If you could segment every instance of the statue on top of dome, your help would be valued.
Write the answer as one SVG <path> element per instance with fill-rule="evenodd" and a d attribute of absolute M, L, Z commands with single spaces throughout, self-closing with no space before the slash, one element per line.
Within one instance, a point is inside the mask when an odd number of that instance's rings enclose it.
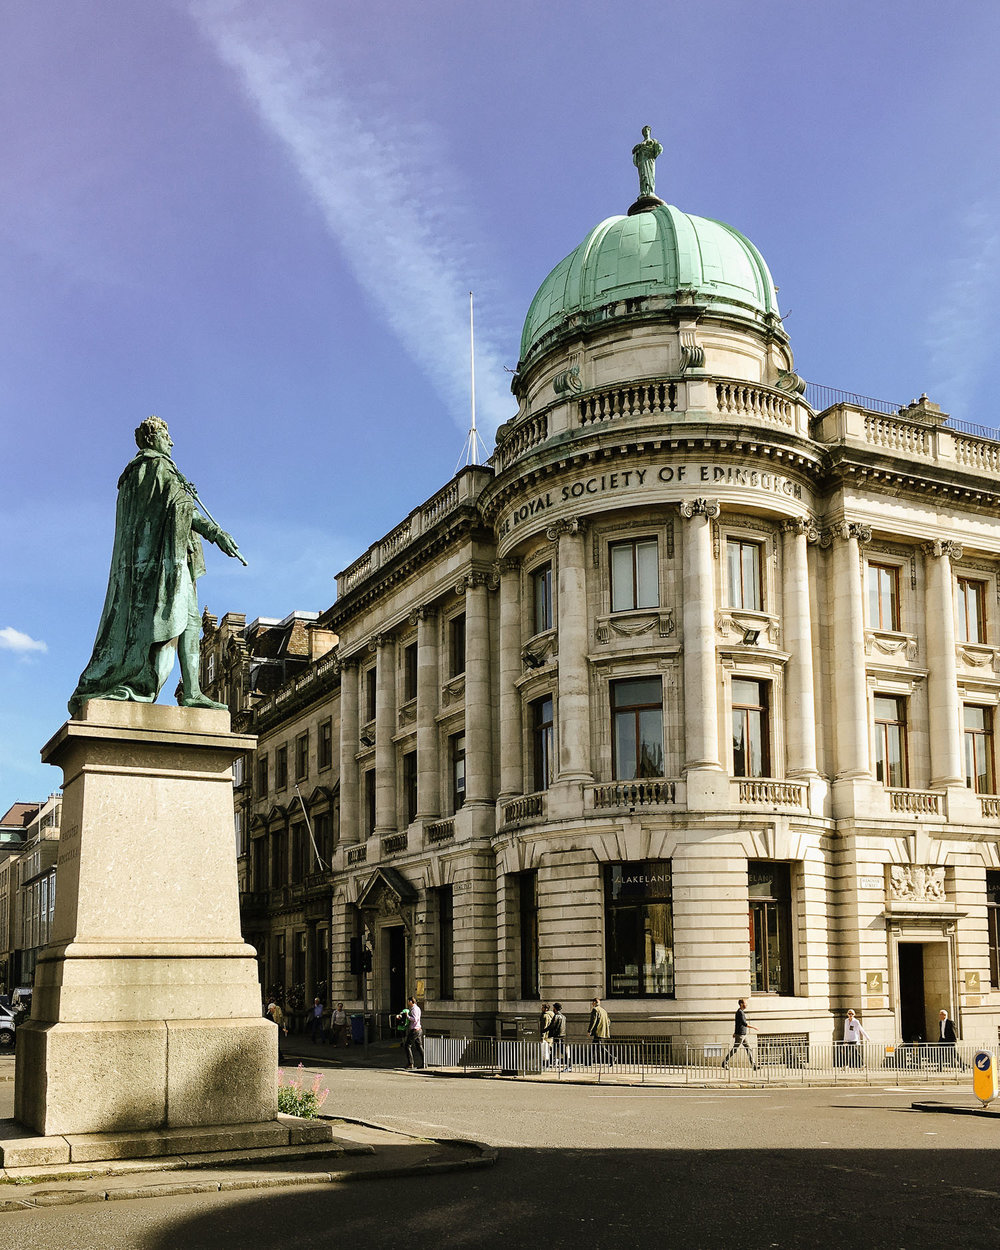
<path fill-rule="evenodd" d="M 640 198 L 655 197 L 655 160 L 663 153 L 663 148 L 660 143 L 651 137 L 651 127 L 647 125 L 642 128 L 643 141 L 635 145 L 632 151 L 633 161 L 638 170 L 640 187 Z"/>

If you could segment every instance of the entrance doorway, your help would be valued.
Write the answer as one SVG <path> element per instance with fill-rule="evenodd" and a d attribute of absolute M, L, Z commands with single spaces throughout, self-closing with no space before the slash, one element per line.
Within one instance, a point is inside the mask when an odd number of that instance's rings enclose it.
<path fill-rule="evenodd" d="M 403 925 L 393 925 L 382 930 L 383 952 L 382 966 L 384 974 L 382 982 L 384 987 L 383 1009 L 395 1013 L 402 1011 L 406 1004 L 406 954 L 405 929 Z"/>
<path fill-rule="evenodd" d="M 944 941 L 926 942 L 906 942 L 898 942 L 897 951 L 899 982 L 899 1023 L 902 1040 L 908 1042 L 936 1040 L 938 1013 L 943 1008 L 953 1015 L 948 943 Z"/>

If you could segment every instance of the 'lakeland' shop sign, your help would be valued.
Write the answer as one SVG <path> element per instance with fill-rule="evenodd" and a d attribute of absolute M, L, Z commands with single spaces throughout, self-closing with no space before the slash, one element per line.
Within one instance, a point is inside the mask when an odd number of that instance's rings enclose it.
<path fill-rule="evenodd" d="M 755 490 L 802 501 L 803 493 L 801 484 L 782 475 L 765 470 L 727 465 L 689 463 L 685 462 L 603 472 L 563 484 L 514 507 L 499 527 L 498 536 L 503 536 L 521 524 L 557 505 L 607 493 L 635 493 L 666 484 L 700 488 L 726 485 Z"/>

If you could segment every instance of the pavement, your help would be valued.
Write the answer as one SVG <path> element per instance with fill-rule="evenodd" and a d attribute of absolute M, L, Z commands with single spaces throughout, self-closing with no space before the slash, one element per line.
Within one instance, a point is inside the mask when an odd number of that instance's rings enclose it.
<path fill-rule="evenodd" d="M 0 1213 L 34 1208 L 177 1195 L 348 1183 L 488 1167 L 497 1160 L 495 1149 L 473 1140 L 416 1136 L 360 1119 L 320 1116 L 333 1126 L 334 1141 L 292 1148 L 248 1150 L 154 1159 L 0 1169 Z M 300 1062 L 312 1069 L 344 1067 L 392 1068 L 403 1066 L 397 1043 L 372 1044 L 366 1058 L 362 1047 L 340 1052 L 291 1037 L 286 1047 L 286 1072 Z M 13 1098 L 14 1056 L 0 1054 L 0 1104 L 11 1114 Z"/>

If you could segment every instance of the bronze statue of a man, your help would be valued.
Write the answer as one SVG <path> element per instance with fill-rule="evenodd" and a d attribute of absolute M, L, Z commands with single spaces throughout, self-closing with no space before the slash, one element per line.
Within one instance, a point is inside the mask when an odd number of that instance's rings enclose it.
<path fill-rule="evenodd" d="M 660 143 L 651 137 L 651 127 L 647 125 L 642 128 L 643 141 L 635 145 L 632 151 L 633 161 L 639 172 L 640 198 L 654 197 L 655 179 L 655 161 L 663 153 L 663 148 Z"/>
<path fill-rule="evenodd" d="M 115 536 L 107 594 L 92 656 L 68 704 L 74 716 L 90 698 L 154 703 L 169 677 L 179 650 L 183 692 L 181 706 L 225 709 L 226 705 L 212 700 L 201 692 L 199 672 L 199 641 L 201 624 L 197 606 L 196 581 L 206 571 L 200 534 L 229 556 L 243 559 L 232 536 L 197 509 L 195 488 L 179 473 L 169 453 L 173 445 L 166 423 L 154 415 L 143 421 L 134 433 L 139 452 L 128 464 L 119 479 Z"/>

